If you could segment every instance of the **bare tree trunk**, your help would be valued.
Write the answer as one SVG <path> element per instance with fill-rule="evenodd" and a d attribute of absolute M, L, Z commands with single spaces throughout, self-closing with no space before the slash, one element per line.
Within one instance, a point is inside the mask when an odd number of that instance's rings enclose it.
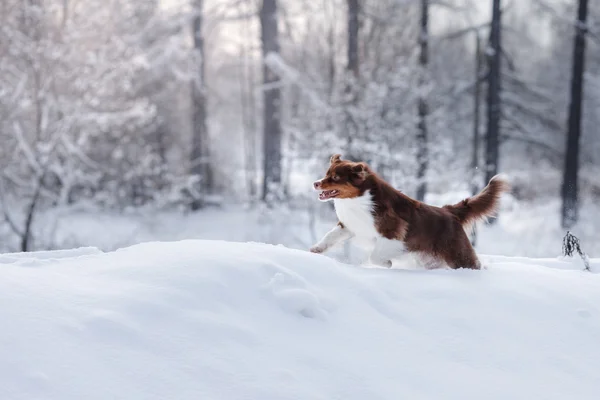
<path fill-rule="evenodd" d="M 567 229 L 572 227 L 578 221 L 578 180 L 579 158 L 579 145 L 581 133 L 581 122 L 583 95 L 583 85 L 585 64 L 585 42 L 588 0 L 579 0 L 577 21 L 575 26 L 576 32 L 575 34 L 572 73 L 570 101 L 568 123 L 568 128 L 562 190 L 563 205 L 562 206 L 562 226 Z"/>
<path fill-rule="evenodd" d="M 471 191 L 472 195 L 476 195 L 479 190 L 479 186 L 477 183 L 477 172 L 479 165 L 480 137 L 480 107 L 481 85 L 481 72 L 482 68 L 481 51 L 481 40 L 479 31 L 475 30 L 476 43 L 475 56 L 475 77 L 474 100 L 473 136 L 471 170 L 472 174 L 471 179 Z M 474 225 L 471 236 L 471 243 L 475 247 L 477 238 L 476 228 Z"/>
<path fill-rule="evenodd" d="M 61 21 L 61 27 L 64 29 L 68 20 L 69 16 L 69 1 L 71 0 L 63 0 L 62 10 Z"/>
<path fill-rule="evenodd" d="M 251 140 L 249 131 L 248 102 L 248 94 L 247 85 L 248 81 L 247 70 L 247 58 L 246 41 L 241 41 L 239 49 L 239 62 L 240 72 L 239 76 L 240 80 L 240 102 L 242 125 L 242 129 L 244 148 L 244 169 L 248 194 L 250 199 L 253 200 L 253 180 L 251 170 L 252 164 L 250 163 L 251 153 Z M 242 37 L 249 38 L 247 28 L 248 30 L 248 23 L 246 18 L 240 24 L 241 33 Z M 242 15 L 246 12 L 245 7 L 246 2 L 241 2 L 240 5 L 241 8 L 240 13 Z"/>
<path fill-rule="evenodd" d="M 249 39 L 240 43 L 240 65 L 241 69 L 240 80 L 240 95 L 244 140 L 244 151 L 246 183 L 249 198 L 251 202 L 255 201 L 257 193 L 256 182 L 256 122 L 254 95 L 255 78 L 254 77 L 254 59 L 252 49 L 252 41 Z M 248 17 L 243 19 L 241 26 L 242 37 L 251 38 L 250 26 Z M 245 14 L 249 13 L 253 6 L 250 0 L 247 0 L 239 4 L 242 8 L 241 14 Z"/>
<path fill-rule="evenodd" d="M 32 232 L 31 232 L 33 224 L 36 207 L 39 201 L 45 177 L 45 171 L 39 179 L 34 193 L 31 202 L 28 207 L 24 227 L 22 232 L 20 249 L 22 252 L 26 252 L 30 250 L 30 241 L 32 236 Z"/>
<path fill-rule="evenodd" d="M 256 99 L 254 90 L 256 85 L 256 74 L 254 59 L 252 52 L 249 57 L 248 64 L 248 119 L 249 125 L 248 162 L 250 169 L 250 174 L 252 181 L 250 187 L 250 195 L 252 199 L 257 199 L 258 195 L 257 179 L 259 170 L 257 153 L 258 149 L 257 113 Z"/>
<path fill-rule="evenodd" d="M 348 31 L 347 68 L 353 75 L 354 79 L 358 79 L 359 75 L 359 56 L 358 52 L 359 22 L 360 5 L 359 0 L 348 0 Z"/>
<path fill-rule="evenodd" d="M 336 47 L 335 24 L 336 23 L 335 16 L 335 7 L 327 7 L 328 0 L 324 0 L 323 5 L 330 13 L 327 17 L 329 21 L 327 36 L 327 46 L 328 55 L 327 53 L 328 71 L 328 81 L 327 85 L 328 89 L 328 98 L 331 102 L 332 97 L 334 93 L 336 72 Z"/>
<path fill-rule="evenodd" d="M 485 179 L 485 185 L 495 175 L 498 173 L 499 156 L 499 146 L 501 110 L 501 99 L 500 95 L 501 85 L 501 17 L 500 0 L 493 0 L 492 21 L 490 35 L 490 43 L 488 81 L 487 106 L 486 160 Z M 495 218 L 490 218 L 489 222 L 494 224 Z"/>
<path fill-rule="evenodd" d="M 26 62 L 33 76 L 32 91 L 32 95 L 34 106 L 34 113 L 33 117 L 34 125 L 34 139 L 36 142 L 41 140 L 42 132 L 42 108 L 45 100 L 42 91 L 42 77 L 40 68 L 37 64 L 41 61 L 36 53 L 28 55 Z M 22 31 L 31 41 L 36 43 L 41 40 L 43 23 L 42 18 L 42 5 L 40 0 L 27 0 L 22 2 L 20 27 Z"/>
<path fill-rule="evenodd" d="M 206 121 L 207 116 L 206 111 L 205 68 L 205 60 L 203 31 L 203 0 L 194 0 L 193 36 L 194 42 L 194 47 L 198 61 L 198 76 L 192 81 L 193 113 L 193 125 L 191 159 L 191 172 L 193 175 L 200 176 L 202 180 L 201 193 L 212 193 L 214 188 L 209 149 L 208 131 Z M 191 205 L 194 210 L 202 207 L 202 199 L 196 199 Z"/>
<path fill-rule="evenodd" d="M 264 138 L 263 151 L 263 188 L 262 199 L 268 203 L 272 200 L 271 196 L 278 190 L 281 183 L 281 144 L 282 140 L 281 121 L 281 95 L 278 83 L 280 78 L 263 63 L 264 104 L 263 127 Z M 277 0 L 263 0 L 260 14 L 263 61 L 271 53 L 279 55 L 278 20 L 277 11 Z"/>
<path fill-rule="evenodd" d="M 427 128 L 428 106 L 426 98 L 422 89 L 418 102 L 418 123 L 417 146 L 417 161 L 418 165 L 417 178 L 418 184 L 416 197 L 420 201 L 424 201 L 427 189 L 426 174 L 428 166 L 428 135 Z M 421 0 L 421 27 L 419 39 L 420 49 L 419 65 L 420 65 L 420 80 L 419 84 L 422 88 L 426 82 L 426 78 L 428 63 L 428 44 L 429 40 L 428 33 L 429 0 Z"/>
<path fill-rule="evenodd" d="M 471 166 L 472 174 L 471 191 L 473 195 L 477 194 L 479 190 L 479 186 L 476 179 L 479 165 L 480 137 L 480 116 L 481 78 L 482 65 L 481 54 L 481 38 L 479 32 L 475 30 L 476 38 L 475 71 L 474 103 L 473 135 L 472 158 Z"/>
<path fill-rule="evenodd" d="M 347 82 L 344 90 L 347 96 L 345 115 L 345 124 L 344 128 L 347 140 L 347 158 L 352 160 L 360 158 L 353 147 L 353 140 L 359 133 L 359 129 L 354 120 L 349 106 L 354 105 L 357 101 L 357 87 L 360 74 L 359 61 L 359 38 L 360 24 L 359 20 L 360 6 L 359 0 L 347 0 L 348 9 L 347 14 L 348 19 L 347 24 L 347 57 L 346 76 Z"/>
<path fill-rule="evenodd" d="M 42 7 L 41 0 L 26 0 L 22 2 L 21 15 L 21 29 L 28 37 L 34 41 L 40 41 L 42 30 L 42 17 L 41 19 Z"/>
<path fill-rule="evenodd" d="M 25 221 L 23 223 L 23 229 L 19 228 L 18 223 L 10 216 L 7 203 L 5 189 L 3 181 L 4 177 L 0 177 L 0 208 L 4 220 L 15 234 L 19 237 L 20 241 L 19 250 L 25 252 L 30 250 L 30 244 L 32 237 L 32 229 L 36 210 L 40 200 L 45 179 L 47 172 L 47 165 L 44 165 L 41 174 L 37 178 L 35 185 L 34 192 L 30 201 L 26 209 Z"/>
<path fill-rule="evenodd" d="M 249 198 L 253 200 L 255 196 L 254 181 L 254 140 L 253 133 L 250 129 L 250 124 L 249 120 L 253 117 L 250 115 L 248 103 L 248 97 L 252 95 L 247 91 L 247 85 L 249 78 L 246 70 L 247 64 L 245 43 L 240 44 L 240 100 L 242 123 L 242 130 L 244 138 L 244 149 L 246 184 Z"/>

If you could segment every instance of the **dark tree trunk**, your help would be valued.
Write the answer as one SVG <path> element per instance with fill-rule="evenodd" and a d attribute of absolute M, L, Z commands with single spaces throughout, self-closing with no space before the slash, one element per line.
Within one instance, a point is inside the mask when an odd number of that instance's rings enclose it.
<path fill-rule="evenodd" d="M 334 22 L 330 22 L 328 30 L 327 38 L 328 52 L 327 56 L 328 66 L 328 98 L 330 102 L 334 93 L 335 86 L 336 70 L 336 33 L 334 27 Z M 335 18 L 329 15 L 328 18 Z"/>
<path fill-rule="evenodd" d="M 588 0 L 579 0 L 574 47 L 571 86 L 568 124 L 568 128 L 562 190 L 563 205 L 562 206 L 562 224 L 563 228 L 570 228 L 578 221 L 578 180 L 579 158 L 579 144 L 581 132 L 581 124 L 585 52 L 585 41 Z"/>
<path fill-rule="evenodd" d="M 354 79 L 358 79 L 359 75 L 359 28 L 360 30 L 359 21 L 360 5 L 358 0 L 348 0 L 348 29 L 347 70 L 350 71 Z"/>
<path fill-rule="evenodd" d="M 44 172 L 38 180 L 33 196 L 29 205 L 27 209 L 26 215 L 26 219 L 24 225 L 23 232 L 21 237 L 20 250 L 21 252 L 25 252 L 30 251 L 30 243 L 32 236 L 32 230 L 36 208 L 40 199 L 41 192 L 46 174 L 45 170 Z"/>
<path fill-rule="evenodd" d="M 479 186 L 477 182 L 477 171 L 479 167 L 480 137 L 480 124 L 481 80 L 482 62 L 481 57 L 481 40 L 479 32 L 476 30 L 475 73 L 474 102 L 473 134 L 472 157 L 471 167 L 472 173 L 471 191 L 473 195 L 477 194 L 479 190 Z"/>
<path fill-rule="evenodd" d="M 477 184 L 477 180 L 479 164 L 480 140 L 480 112 L 481 82 L 482 59 L 481 54 L 481 40 L 479 31 L 475 30 L 476 47 L 475 56 L 475 77 L 474 100 L 473 136 L 471 168 L 472 173 L 471 182 L 471 191 L 472 195 L 476 195 L 479 190 L 479 185 Z M 475 246 L 477 237 L 475 225 L 473 227 L 471 241 L 472 245 Z"/>
<path fill-rule="evenodd" d="M 193 33 L 194 47 L 197 56 L 199 57 L 198 76 L 192 83 L 193 111 L 193 125 L 191 157 L 191 172 L 193 175 L 200 176 L 202 180 L 201 191 L 204 194 L 213 192 L 213 177 L 210 160 L 208 133 L 206 121 L 207 116 L 206 109 L 206 102 L 207 104 L 205 85 L 205 60 L 203 30 L 203 0 L 195 0 L 194 5 Z M 198 209 L 202 204 L 202 199 L 196 199 L 192 204 L 192 209 Z"/>
<path fill-rule="evenodd" d="M 359 42 L 360 22 L 359 18 L 360 10 L 360 0 L 347 0 L 347 47 L 346 84 L 344 89 L 346 94 L 345 106 L 346 106 L 345 112 L 344 129 L 346 137 L 347 147 L 347 151 L 346 158 L 357 161 L 361 158 L 354 146 L 354 140 L 359 134 L 359 128 L 352 114 L 352 106 L 358 101 L 358 83 L 360 74 L 359 49 Z"/>
<path fill-rule="evenodd" d="M 501 99 L 500 95 L 501 85 L 501 17 L 500 0 L 493 0 L 492 21 L 490 35 L 490 42 L 488 81 L 487 106 L 487 120 L 485 174 L 485 185 L 494 175 L 498 174 L 499 154 L 500 120 L 501 118 Z M 496 218 L 490 218 L 488 222 L 493 223 Z"/>
<path fill-rule="evenodd" d="M 418 122 L 417 145 L 417 161 L 418 165 L 417 178 L 418 183 L 416 196 L 419 201 L 424 201 L 427 189 L 426 174 L 428 166 L 428 135 L 427 128 L 428 106 L 426 96 L 421 93 L 418 102 Z M 421 14 L 419 43 L 420 45 L 420 54 L 419 61 L 421 78 L 419 83 L 421 87 L 425 85 L 428 63 L 428 45 L 429 39 L 428 34 L 429 0 L 421 0 Z"/>
<path fill-rule="evenodd" d="M 264 174 L 262 199 L 269 204 L 271 195 L 275 195 L 274 191 L 280 190 L 281 178 L 281 144 L 282 140 L 281 121 L 281 94 L 278 85 L 279 77 L 265 65 L 263 65 L 263 83 L 265 87 L 263 92 L 264 100 L 263 133 L 264 137 L 263 158 L 264 162 L 263 169 Z M 277 0 L 263 0 L 260 14 L 262 50 L 263 60 L 271 53 L 279 55 Z"/>

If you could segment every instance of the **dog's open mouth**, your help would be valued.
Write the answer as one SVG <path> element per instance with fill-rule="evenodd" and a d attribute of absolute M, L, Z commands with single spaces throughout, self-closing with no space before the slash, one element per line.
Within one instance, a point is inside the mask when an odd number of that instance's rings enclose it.
<path fill-rule="evenodd" d="M 319 200 L 327 200 L 336 197 L 339 193 L 339 191 L 337 190 L 325 190 L 319 193 Z"/>

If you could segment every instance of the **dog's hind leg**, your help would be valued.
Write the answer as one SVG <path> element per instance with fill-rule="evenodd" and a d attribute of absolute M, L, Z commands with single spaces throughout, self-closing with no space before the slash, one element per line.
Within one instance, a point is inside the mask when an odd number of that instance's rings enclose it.
<path fill-rule="evenodd" d="M 379 266 L 383 266 L 389 268 L 392 266 L 392 259 L 400 256 L 406 252 L 405 246 L 403 242 L 395 239 L 389 239 L 382 237 L 377 239 L 374 249 L 371 254 L 370 259 L 371 263 Z"/>
<path fill-rule="evenodd" d="M 464 268 L 477 270 L 481 269 L 481 264 L 466 234 L 463 230 L 455 239 L 452 246 L 449 246 L 443 257 L 450 267 L 454 269 Z"/>

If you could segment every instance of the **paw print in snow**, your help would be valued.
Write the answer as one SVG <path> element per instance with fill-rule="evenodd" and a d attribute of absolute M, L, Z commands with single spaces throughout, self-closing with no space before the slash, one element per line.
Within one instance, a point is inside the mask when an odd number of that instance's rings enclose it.
<path fill-rule="evenodd" d="M 283 273 L 277 272 L 266 286 L 266 288 L 272 295 L 275 301 L 279 303 L 280 307 L 285 311 L 301 315 L 306 318 L 317 319 L 323 320 L 327 317 L 327 313 L 323 308 L 320 300 L 318 296 L 305 287 L 307 284 L 289 276 L 285 276 Z"/>

